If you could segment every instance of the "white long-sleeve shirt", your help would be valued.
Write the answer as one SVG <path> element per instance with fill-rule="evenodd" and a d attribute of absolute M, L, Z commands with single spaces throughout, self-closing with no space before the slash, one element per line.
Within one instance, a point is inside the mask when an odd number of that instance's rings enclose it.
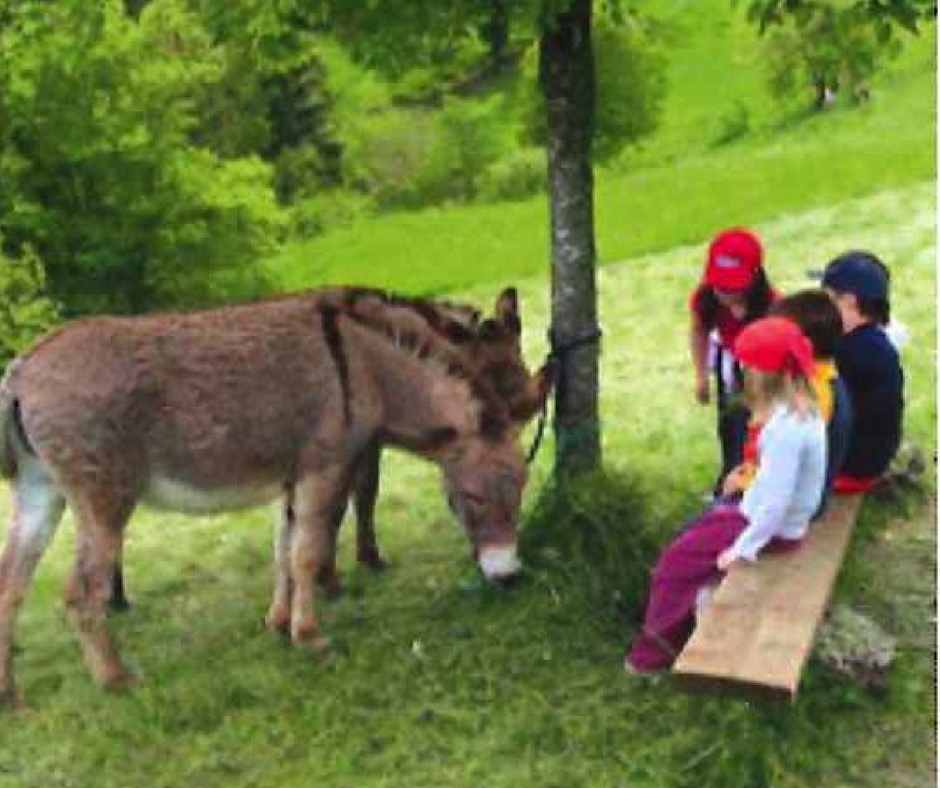
<path fill-rule="evenodd" d="M 758 471 L 752 484 L 744 495 L 739 507 L 750 523 L 731 547 L 733 557 L 754 561 L 762 548 L 773 538 L 800 539 L 805 535 L 811 518 L 819 506 L 825 482 L 826 468 L 826 430 L 824 420 L 814 411 L 810 414 L 802 415 L 785 406 L 778 405 L 762 429 L 758 441 Z"/>

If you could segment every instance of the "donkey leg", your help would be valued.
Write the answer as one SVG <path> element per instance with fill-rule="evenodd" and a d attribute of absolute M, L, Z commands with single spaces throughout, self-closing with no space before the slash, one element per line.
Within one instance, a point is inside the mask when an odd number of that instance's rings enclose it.
<path fill-rule="evenodd" d="M 107 500 L 102 498 L 96 501 L 86 499 L 70 502 L 76 515 L 78 547 L 75 566 L 66 586 L 66 607 L 69 618 L 75 630 L 88 668 L 94 678 L 107 689 L 116 690 L 127 688 L 139 679 L 124 665 L 107 622 L 106 611 L 110 590 L 110 580 L 120 553 L 125 526 L 133 508 L 133 501 Z"/>
<path fill-rule="evenodd" d="M 292 586 L 290 557 L 292 536 L 294 527 L 293 494 L 288 491 L 279 506 L 278 519 L 274 542 L 275 566 L 275 580 L 273 598 L 266 619 L 267 626 L 273 630 L 286 634 L 290 631 Z"/>
<path fill-rule="evenodd" d="M 112 574 L 111 583 L 111 591 L 108 602 L 108 607 L 111 612 L 117 613 L 121 613 L 126 611 L 130 608 L 130 604 L 127 598 L 125 588 L 123 570 L 123 538 L 120 544 L 115 566 Z"/>
<path fill-rule="evenodd" d="M 336 508 L 326 513 L 329 526 L 327 548 L 317 573 L 317 582 L 323 592 L 330 598 L 338 597 L 342 592 L 343 588 L 341 576 L 336 566 L 336 560 L 339 534 L 346 508 L 347 502 L 345 496 L 342 501 L 336 504 Z"/>
<path fill-rule="evenodd" d="M 0 705 L 17 704 L 13 660 L 15 619 L 37 565 L 56 530 L 64 508 L 65 499 L 35 458 L 23 456 L 14 487 L 14 510 L 10 526 L 0 559 Z"/>
<path fill-rule="evenodd" d="M 348 474 L 346 469 L 337 469 L 308 477 L 297 486 L 294 529 L 291 544 L 291 572 L 293 588 L 291 611 L 291 635 L 294 643 L 321 652 L 328 648 L 328 640 L 321 636 L 314 609 L 315 584 L 314 578 L 319 577 L 324 568 L 332 566 L 335 561 L 335 532 L 343 514 L 348 493 Z"/>
<path fill-rule="evenodd" d="M 387 563 L 381 558 L 377 544 L 374 517 L 375 507 L 379 488 L 380 456 L 381 448 L 378 443 L 372 443 L 364 451 L 357 464 L 353 493 L 357 524 L 357 561 L 377 570 L 381 570 L 387 567 Z"/>

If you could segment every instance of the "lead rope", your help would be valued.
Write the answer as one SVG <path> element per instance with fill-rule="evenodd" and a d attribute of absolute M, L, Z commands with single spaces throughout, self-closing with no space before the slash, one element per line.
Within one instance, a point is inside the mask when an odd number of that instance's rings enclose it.
<path fill-rule="evenodd" d="M 550 327 L 547 334 L 550 348 L 543 368 L 547 368 L 553 386 L 557 383 L 563 359 L 565 355 L 585 345 L 599 342 L 603 335 L 601 328 L 596 325 L 593 329 L 566 341 L 559 340 L 554 329 Z M 541 406 L 534 438 L 526 457 L 526 463 L 530 464 L 534 461 L 543 440 L 548 411 L 548 396 Z M 596 424 L 588 425 L 592 431 L 596 428 Z M 584 431 L 582 427 L 572 433 Z"/>

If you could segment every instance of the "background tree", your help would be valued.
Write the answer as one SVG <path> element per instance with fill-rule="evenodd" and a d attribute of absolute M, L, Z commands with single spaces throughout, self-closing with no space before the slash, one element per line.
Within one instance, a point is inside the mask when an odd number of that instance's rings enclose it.
<path fill-rule="evenodd" d="M 25 247 L 20 257 L 6 256 L 0 249 L 0 368 L 4 367 L 9 360 L 54 324 L 58 318 L 57 307 L 47 294 L 43 268 L 40 260 L 31 248 Z"/>
<path fill-rule="evenodd" d="M 122 3 L 113 0 L 92 6 L 75 0 L 52 4 L 21 2 L 8 3 L 9 20 L 0 33 L 0 218 L 6 252 L 14 254 L 31 244 L 43 262 L 49 294 L 70 314 L 101 311 L 136 312 L 163 306 L 183 306 L 254 295 L 265 289 L 259 259 L 273 244 L 281 219 L 270 186 L 270 169 L 257 158 L 223 160 L 210 150 L 191 144 L 205 96 L 222 74 L 219 54 L 197 19 L 177 0 L 157 0 L 144 7 L 138 23 L 128 17 Z"/>
<path fill-rule="evenodd" d="M 937 0 L 847 0 L 846 5 L 867 16 L 870 21 L 879 28 L 879 36 L 885 40 L 897 28 L 901 28 L 913 33 L 919 32 L 919 25 L 923 22 L 937 17 Z M 748 4 L 748 17 L 757 24 L 761 34 L 771 26 L 782 24 L 789 15 L 799 13 L 806 7 L 815 4 L 817 0 L 751 0 Z"/>
<path fill-rule="evenodd" d="M 480 33 L 488 48 L 489 54 L 489 68 L 496 73 L 507 64 L 509 58 L 510 30 L 510 17 L 508 5 L 508 0 L 490 0 L 490 18 L 480 27 Z"/>
<path fill-rule="evenodd" d="M 813 107 L 821 110 L 842 88 L 856 101 L 868 98 L 868 81 L 885 60 L 896 55 L 900 49 L 898 30 L 917 35 L 920 23 L 937 17 L 936 0 L 751 0 L 748 6 L 748 18 L 757 25 L 761 35 L 770 31 L 764 48 L 768 62 L 771 91 L 778 97 L 792 95 L 807 87 L 813 91 Z"/>
<path fill-rule="evenodd" d="M 591 48 L 593 55 L 596 94 L 592 146 L 592 159 L 597 165 L 609 162 L 628 146 L 637 142 L 655 131 L 659 123 L 667 88 L 665 59 L 643 21 L 637 17 L 615 18 L 609 13 L 592 12 Z M 536 74 L 538 66 L 536 58 L 526 58 L 521 79 L 521 120 L 526 144 L 545 145 L 547 120 L 544 92 Z"/>
<path fill-rule="evenodd" d="M 591 38 L 592 0 L 575 0 L 568 9 L 548 20 L 539 45 L 539 78 L 545 98 L 550 199 L 552 271 L 552 337 L 562 347 L 592 335 L 597 329 L 596 260 L 591 152 L 595 118 L 595 73 Z M 591 471 L 601 466 L 601 449 L 598 402 L 599 386 L 598 368 L 599 342 L 587 341 L 560 355 L 556 391 L 554 423 L 556 438 L 556 474 L 567 478 Z"/>
<path fill-rule="evenodd" d="M 890 29 L 876 27 L 868 13 L 859 8 L 830 0 L 816 0 L 802 3 L 800 8 L 779 22 L 766 36 L 763 48 L 769 73 L 771 92 L 779 98 L 797 95 L 806 91 L 812 91 L 814 109 L 820 110 L 839 93 L 845 93 L 855 101 L 867 99 L 869 92 L 869 80 L 885 60 L 898 54 L 901 44 L 895 36 L 880 38 L 877 31 Z"/>
<path fill-rule="evenodd" d="M 521 0 L 508 9 L 508 28 L 535 30 L 539 41 L 539 77 L 545 96 L 553 283 L 553 333 L 564 344 L 596 330 L 595 252 L 591 152 L 595 115 L 595 73 L 591 40 L 592 0 Z M 461 46 L 467 29 L 480 30 L 493 20 L 493 0 L 453 0 L 431 3 L 404 0 L 393 5 L 333 0 L 306 12 L 305 25 L 335 35 L 359 61 L 399 76 L 417 64 L 447 61 Z M 573 475 L 596 468 L 600 463 L 600 436 L 598 420 L 598 344 L 588 342 L 565 354 L 560 362 L 555 418 L 557 441 L 556 467 L 561 475 Z M 277 14 L 303 13 L 301 5 L 287 2 L 261 14 L 268 19 Z M 224 8 L 216 0 L 213 7 Z"/>

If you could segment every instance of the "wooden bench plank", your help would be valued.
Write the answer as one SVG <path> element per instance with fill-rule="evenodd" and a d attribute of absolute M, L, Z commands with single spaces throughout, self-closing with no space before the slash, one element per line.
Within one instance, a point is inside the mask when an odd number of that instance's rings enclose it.
<path fill-rule="evenodd" d="M 795 700 L 800 676 L 827 605 L 857 517 L 861 496 L 833 496 L 824 518 L 812 525 L 804 543 L 796 552 L 761 555 L 756 564 L 735 564 L 713 596 L 673 669 L 676 684 L 686 690 L 719 692 L 754 699 Z"/>

